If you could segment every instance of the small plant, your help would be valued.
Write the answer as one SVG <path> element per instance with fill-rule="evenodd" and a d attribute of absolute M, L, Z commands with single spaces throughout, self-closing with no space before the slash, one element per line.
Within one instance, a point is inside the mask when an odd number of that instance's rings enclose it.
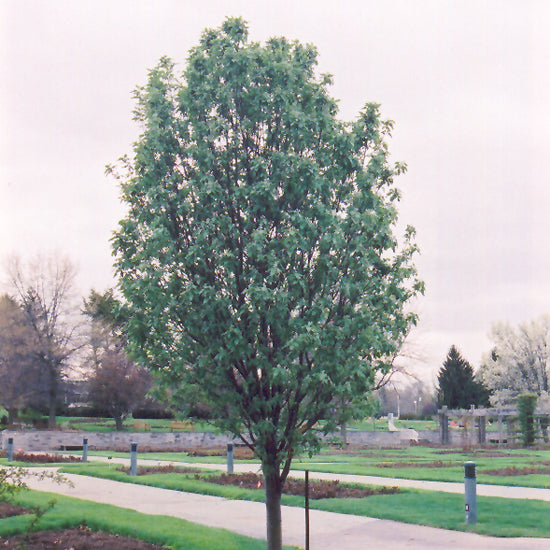
<path fill-rule="evenodd" d="M 523 446 L 524 444 L 525 447 L 534 445 L 535 437 L 534 412 L 536 407 L 537 399 L 537 395 L 533 393 L 526 393 L 518 396 L 517 404 L 518 414 L 521 429 Z"/>
<path fill-rule="evenodd" d="M 24 480 L 26 473 L 24 469 L 20 467 L 2 467 L 0 470 L 0 502 L 11 502 L 17 493 L 26 487 Z"/>
<path fill-rule="evenodd" d="M 36 530 L 39 523 L 43 516 L 50 510 L 54 507 L 57 502 L 57 499 L 52 499 L 43 506 L 36 505 L 31 508 L 32 512 L 33 512 L 26 528 L 26 534 L 27 536 L 32 532 Z"/>

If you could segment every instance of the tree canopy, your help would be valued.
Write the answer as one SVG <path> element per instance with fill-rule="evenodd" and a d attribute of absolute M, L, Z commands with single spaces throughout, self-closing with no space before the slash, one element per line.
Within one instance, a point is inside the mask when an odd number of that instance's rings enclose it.
<path fill-rule="evenodd" d="M 482 381 L 476 379 L 472 366 L 463 358 L 457 348 L 453 345 L 450 349 L 446 358 L 438 374 L 438 387 L 437 389 L 439 405 L 445 405 L 452 409 L 468 409 L 471 405 L 482 406 L 488 406 L 490 392 L 484 385 Z"/>
<path fill-rule="evenodd" d="M 314 448 L 319 438 L 314 428 L 322 420 L 330 431 L 334 402 L 352 403 L 371 388 L 376 371 L 384 370 L 415 317 L 405 306 L 422 288 L 411 259 L 416 251 L 413 228 L 407 227 L 401 247 L 394 233 L 399 195 L 393 179 L 405 166 L 389 164 L 387 142 L 393 123 L 381 119 L 379 105 L 367 104 L 353 124 L 337 119 L 337 103 L 329 94 L 330 77 L 316 75 L 317 52 L 314 47 L 274 37 L 264 45 L 247 41 L 247 26 L 241 19 L 227 19 L 219 29 L 204 31 L 199 44 L 190 53 L 184 74 L 178 76 L 173 62 L 165 57 L 150 71 L 147 84 L 136 91 L 136 118 L 144 129 L 119 177 L 128 212 L 114 238 L 116 267 L 129 312 L 128 335 L 136 356 L 163 376 L 181 404 L 193 396 L 208 403 L 219 426 L 249 444 L 261 460 L 266 481 L 269 548 L 280 548 L 280 516 L 276 516 L 282 487 L 295 452 Z"/>
<path fill-rule="evenodd" d="M 490 336 L 493 342 L 493 350 L 484 356 L 480 371 L 486 385 L 494 391 L 493 401 L 500 404 L 508 404 L 516 399 L 519 394 L 533 392 L 542 398 L 541 402 L 547 404 L 549 400 L 550 358 L 550 315 L 545 315 L 538 319 L 520 324 L 516 329 L 507 323 L 498 323 L 493 326 Z"/>
<path fill-rule="evenodd" d="M 36 399 L 40 388 L 41 374 L 33 360 L 32 354 L 36 342 L 31 328 L 25 317 L 24 312 L 16 301 L 7 295 L 1 295 L 0 300 L 0 403 L 8 412 L 8 420 L 10 424 L 14 422 L 19 411 L 30 404 L 32 399 Z"/>
<path fill-rule="evenodd" d="M 90 368 L 87 380 L 89 387 L 88 397 L 95 407 L 103 410 L 115 420 L 116 430 L 123 430 L 123 421 L 138 407 L 144 404 L 147 392 L 152 388 L 151 374 L 143 367 L 134 363 L 128 356 L 125 350 L 126 341 L 125 332 L 126 321 L 118 300 L 111 288 L 101 294 L 92 289 L 87 300 L 84 301 L 83 313 L 90 319 L 89 364 Z"/>
<path fill-rule="evenodd" d="M 80 314 L 73 297 L 75 270 L 71 262 L 66 258 L 51 254 L 47 256 L 39 256 L 25 263 L 17 256 L 12 257 L 8 264 L 8 276 L 14 292 L 14 297 L 22 311 L 26 323 L 33 335 L 33 344 L 31 350 L 33 365 L 40 374 L 40 389 L 46 402 L 49 413 L 48 426 L 53 429 L 56 423 L 56 409 L 59 405 L 63 387 L 62 383 L 70 366 L 70 361 L 82 347 Z M 35 395 L 32 401 L 36 404 L 39 397 Z"/>

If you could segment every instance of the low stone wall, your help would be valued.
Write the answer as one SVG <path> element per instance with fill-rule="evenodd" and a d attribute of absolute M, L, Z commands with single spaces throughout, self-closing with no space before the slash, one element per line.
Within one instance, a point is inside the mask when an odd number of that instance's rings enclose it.
<path fill-rule="evenodd" d="M 17 431 L 6 431 L 0 432 L 1 443 L 0 447 L 6 451 L 8 438 L 13 438 L 15 450 L 32 451 L 56 451 L 66 447 L 78 447 L 83 445 L 83 438 L 88 438 L 88 449 L 107 450 L 124 450 L 129 449 L 131 443 L 138 443 L 138 448 L 143 451 L 152 450 L 179 450 L 197 448 L 206 448 L 225 447 L 228 442 L 240 443 L 228 436 L 211 433 L 185 432 L 164 433 L 144 432 L 74 432 L 33 430 Z M 412 430 L 404 430 L 395 432 L 369 431 L 348 431 L 347 440 L 349 444 L 379 447 L 399 447 L 406 446 L 416 440 L 437 443 L 439 433 L 430 431 L 417 433 Z M 339 433 L 327 438 L 327 440 L 339 440 Z"/>
<path fill-rule="evenodd" d="M 211 433 L 180 432 L 168 433 L 136 432 L 77 432 L 26 430 L 22 431 L 5 431 L 1 432 L 1 448 L 5 450 L 7 446 L 8 438 L 13 438 L 14 449 L 26 451 L 56 451 L 66 447 L 75 447 L 82 446 L 84 437 L 88 439 L 88 448 L 100 450 L 124 450 L 129 449 L 131 443 L 137 443 L 140 450 L 178 450 L 194 448 L 207 448 L 222 447 L 234 440 L 228 436 Z"/>

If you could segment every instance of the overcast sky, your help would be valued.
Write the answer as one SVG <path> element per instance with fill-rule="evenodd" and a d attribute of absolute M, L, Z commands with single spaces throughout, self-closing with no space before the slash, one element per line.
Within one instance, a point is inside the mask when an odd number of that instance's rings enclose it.
<path fill-rule="evenodd" d="M 496 320 L 516 324 L 550 312 L 550 173 L 546 164 L 550 149 L 550 1 L 499 1 L 284 0 L 264 2 L 260 0 L 50 1 L 0 0 L 0 259 L 15 251 L 25 258 L 51 249 L 67 255 L 78 265 L 81 293 L 113 285 L 109 239 L 123 213 L 116 183 L 104 175 L 105 165 L 129 152 L 140 131 L 132 119 L 132 89 L 145 82 L 147 73 L 163 54 L 173 58 L 183 70 L 188 50 L 196 44 L 204 27 L 218 27 L 226 16 L 243 16 L 248 22 L 252 41 L 281 35 L 318 46 L 320 71 L 334 74 L 333 96 L 339 99 L 342 119 L 353 120 L 366 101 L 380 102 L 384 116 L 396 122 L 390 147 L 394 159 L 407 162 L 409 172 L 398 180 L 403 193 L 401 220 L 416 227 L 422 252 L 416 263 L 428 289 L 416 306 L 422 320 L 412 338 L 427 361 L 417 372 L 428 379 L 436 372 L 453 343 L 476 368 L 483 352 L 490 349 L 489 330 Z"/>

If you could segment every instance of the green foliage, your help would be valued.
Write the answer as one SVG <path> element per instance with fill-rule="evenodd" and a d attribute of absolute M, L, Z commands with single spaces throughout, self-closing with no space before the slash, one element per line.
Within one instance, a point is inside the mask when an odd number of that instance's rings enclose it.
<path fill-rule="evenodd" d="M 517 401 L 518 416 L 519 418 L 522 436 L 522 441 L 524 446 L 530 446 L 534 444 L 535 437 L 534 413 L 538 397 L 537 394 L 531 393 L 526 393 L 518 396 Z"/>
<path fill-rule="evenodd" d="M 0 502 L 11 502 L 16 494 L 26 487 L 24 480 L 25 476 L 25 470 L 21 467 L 9 466 L 11 467 L 0 467 Z"/>
<path fill-rule="evenodd" d="M 389 369 L 389 362 L 416 317 L 405 309 L 410 299 L 424 289 L 411 260 L 416 251 L 413 228 L 408 227 L 401 248 L 394 233 L 399 195 L 393 179 L 405 166 L 389 164 L 387 143 L 393 123 L 382 120 L 378 104 L 367 104 L 354 123 L 344 123 L 337 119 L 337 102 L 328 94 L 329 76 L 316 77 L 316 48 L 276 37 L 263 45 L 247 41 L 247 26 L 241 19 L 227 19 L 220 29 L 204 31 L 199 45 L 191 51 L 183 77 L 176 76 L 173 62 L 164 57 L 149 74 L 148 84 L 137 89 L 135 116 L 144 129 L 120 178 L 128 213 L 113 239 L 119 283 L 127 302 L 129 338 L 136 356 L 162 376 L 179 406 L 206 403 L 220 429 L 244 438 L 255 450 L 265 467 L 285 477 L 294 454 L 301 449 L 315 450 L 320 442 L 312 427 L 324 419 L 326 431 L 334 427 L 334 404 L 354 405 L 372 386 L 375 373 Z"/>
<path fill-rule="evenodd" d="M 461 355 L 455 346 L 451 346 L 447 356 L 438 374 L 438 387 L 437 389 L 439 406 L 445 405 L 451 409 L 468 409 L 471 405 L 482 406 L 488 406 L 490 392 L 481 381 L 476 379 L 472 367 Z"/>

